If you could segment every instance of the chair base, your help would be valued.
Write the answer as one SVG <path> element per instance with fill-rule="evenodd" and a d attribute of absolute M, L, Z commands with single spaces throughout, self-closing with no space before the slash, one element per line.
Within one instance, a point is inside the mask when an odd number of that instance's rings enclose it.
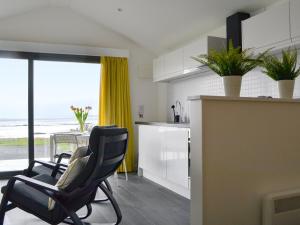
<path fill-rule="evenodd" d="M 92 213 L 92 208 L 90 204 L 88 204 L 87 206 L 86 204 L 87 212 L 85 216 L 79 216 L 79 219 L 82 220 L 88 218 Z M 64 220 L 64 223 L 71 224 L 73 224 L 72 220 L 69 218 L 68 218 Z"/>
<path fill-rule="evenodd" d="M 107 179 L 106 179 L 103 181 L 108 190 L 113 194 L 113 191 L 111 186 Z M 100 203 L 105 202 L 109 200 L 108 198 L 104 199 L 94 199 L 92 203 Z"/>
<path fill-rule="evenodd" d="M 112 205 L 116 214 L 117 218 L 117 223 L 116 221 L 115 225 L 121 224 L 120 223 L 122 219 L 122 214 L 118 204 L 117 203 L 111 192 L 101 183 L 99 186 L 99 187 L 104 193 L 108 198 Z"/>

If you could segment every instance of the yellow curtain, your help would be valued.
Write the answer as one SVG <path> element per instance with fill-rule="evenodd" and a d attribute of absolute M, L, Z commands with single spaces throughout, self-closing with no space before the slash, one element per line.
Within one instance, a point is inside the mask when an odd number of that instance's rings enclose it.
<path fill-rule="evenodd" d="M 134 155 L 135 157 L 134 150 L 133 129 L 131 113 L 130 88 L 129 82 L 128 67 L 128 62 L 127 58 L 109 57 L 101 57 L 101 81 L 100 85 L 99 112 L 99 126 L 112 125 L 118 125 L 116 126 L 127 128 L 129 133 L 128 148 L 125 160 L 126 160 L 127 171 L 130 172 L 134 170 Z M 121 172 L 125 172 L 122 164 L 118 171 Z"/>

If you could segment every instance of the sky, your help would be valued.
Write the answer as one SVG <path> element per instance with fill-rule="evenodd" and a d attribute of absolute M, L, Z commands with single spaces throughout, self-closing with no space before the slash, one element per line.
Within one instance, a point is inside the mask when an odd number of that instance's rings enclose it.
<path fill-rule="evenodd" d="M 78 107 L 92 106 L 91 115 L 98 115 L 99 90 L 100 84 L 100 64 L 76 63 L 64 62 L 34 61 L 34 109 L 35 119 L 64 118 L 68 118 L 73 117 L 73 113 L 70 109 L 71 104 Z M 28 89 L 27 70 L 27 60 L 11 59 L 0 59 L 0 119 L 27 119 L 27 93 Z"/>

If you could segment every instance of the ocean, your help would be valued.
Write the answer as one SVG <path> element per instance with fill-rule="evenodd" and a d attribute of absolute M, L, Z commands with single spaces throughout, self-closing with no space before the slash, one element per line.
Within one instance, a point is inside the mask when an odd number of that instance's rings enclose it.
<path fill-rule="evenodd" d="M 39 119 L 35 119 L 34 124 L 34 133 L 36 137 L 48 137 L 52 133 L 61 132 L 78 131 L 79 127 L 78 123 L 74 117 L 70 118 L 59 118 Z M 27 119 L 0 119 L 0 138 L 21 138 L 28 137 L 28 123 Z M 89 115 L 89 116 L 86 122 L 87 126 L 91 127 L 97 124 L 97 116 Z"/>

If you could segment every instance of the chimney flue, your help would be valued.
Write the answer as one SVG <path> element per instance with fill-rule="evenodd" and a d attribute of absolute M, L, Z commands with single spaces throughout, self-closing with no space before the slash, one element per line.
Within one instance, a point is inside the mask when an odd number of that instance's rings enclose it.
<path fill-rule="evenodd" d="M 227 47 L 228 49 L 229 41 L 232 40 L 234 48 L 235 47 L 241 47 L 242 50 L 242 26 L 241 22 L 244 20 L 249 18 L 251 14 L 242 12 L 238 12 L 234 14 L 228 17 L 227 17 L 226 21 L 227 39 Z"/>

